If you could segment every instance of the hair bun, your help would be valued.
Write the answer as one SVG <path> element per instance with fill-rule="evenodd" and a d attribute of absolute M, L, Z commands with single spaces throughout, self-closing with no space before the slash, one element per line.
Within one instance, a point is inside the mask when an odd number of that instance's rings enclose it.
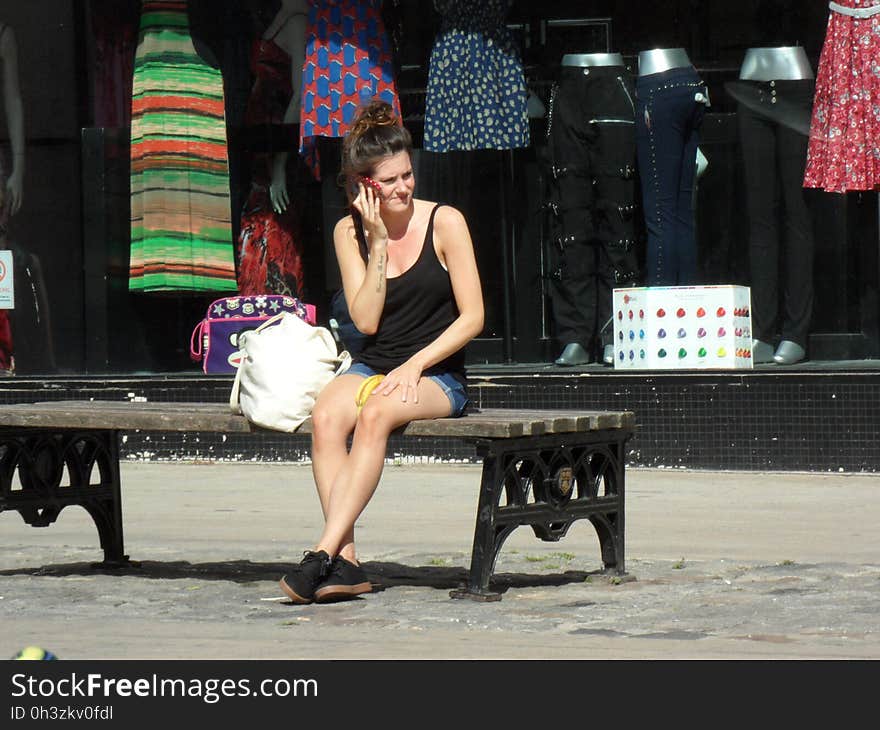
<path fill-rule="evenodd" d="M 356 115 L 355 120 L 348 133 L 354 137 L 359 137 L 372 128 L 385 126 L 398 125 L 400 121 L 389 103 L 383 100 L 373 100 L 361 108 Z"/>

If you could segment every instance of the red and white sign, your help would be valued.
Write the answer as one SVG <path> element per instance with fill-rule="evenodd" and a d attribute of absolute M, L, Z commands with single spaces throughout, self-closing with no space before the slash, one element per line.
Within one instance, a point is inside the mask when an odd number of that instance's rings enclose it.
<path fill-rule="evenodd" d="M 13 269 L 13 260 L 12 251 L 8 250 L 0 250 L 0 309 L 14 309 L 14 292 Z"/>

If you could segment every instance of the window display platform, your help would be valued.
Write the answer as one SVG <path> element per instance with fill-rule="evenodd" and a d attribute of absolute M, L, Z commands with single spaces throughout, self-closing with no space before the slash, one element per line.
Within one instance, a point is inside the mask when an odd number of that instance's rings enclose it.
<path fill-rule="evenodd" d="M 880 360 L 845 361 L 808 361 L 791 366 L 759 365 L 748 371 L 658 371 L 622 372 L 601 364 L 567 368 L 544 364 L 470 365 L 471 398 L 475 407 L 629 410 L 636 412 L 637 432 L 627 445 L 626 463 L 633 467 L 759 471 L 880 472 Z M 233 376 L 205 376 L 200 371 L 159 375 L 36 377 L 10 377 L 0 383 L 0 403 L 77 399 L 215 402 L 227 402 Z M 160 434 L 133 432 L 121 434 L 121 457 L 133 460 L 207 460 L 300 462 L 309 460 L 309 443 L 307 435 L 267 434 Z M 479 461 L 473 450 L 449 439 L 427 437 L 389 442 L 389 457 L 400 462 Z"/>

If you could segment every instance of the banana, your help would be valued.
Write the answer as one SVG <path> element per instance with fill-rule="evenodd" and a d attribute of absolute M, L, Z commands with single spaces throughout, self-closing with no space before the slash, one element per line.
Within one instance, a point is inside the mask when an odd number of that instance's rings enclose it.
<path fill-rule="evenodd" d="M 365 378 L 356 392 L 355 401 L 359 412 L 360 411 L 372 391 L 381 383 L 385 376 L 381 374 L 377 374 L 372 376 Z"/>

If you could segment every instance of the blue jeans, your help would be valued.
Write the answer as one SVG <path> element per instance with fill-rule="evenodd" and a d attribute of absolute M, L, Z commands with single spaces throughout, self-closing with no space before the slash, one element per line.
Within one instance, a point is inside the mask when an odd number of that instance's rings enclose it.
<path fill-rule="evenodd" d="M 693 67 L 683 67 L 638 77 L 636 84 L 637 106 L 635 119 L 637 152 L 647 236 L 645 271 L 647 285 L 652 286 L 688 285 L 696 283 L 697 267 L 693 196 L 697 149 L 699 141 L 698 131 L 704 117 L 706 104 L 696 99 L 698 93 L 708 100 L 707 88 Z"/>
<path fill-rule="evenodd" d="M 465 387 L 450 373 L 442 373 L 426 376 L 438 384 L 451 402 L 451 417 L 458 417 L 462 415 L 469 400 Z M 344 374 L 354 374 L 366 378 L 380 373 L 362 363 L 355 362 Z"/>

